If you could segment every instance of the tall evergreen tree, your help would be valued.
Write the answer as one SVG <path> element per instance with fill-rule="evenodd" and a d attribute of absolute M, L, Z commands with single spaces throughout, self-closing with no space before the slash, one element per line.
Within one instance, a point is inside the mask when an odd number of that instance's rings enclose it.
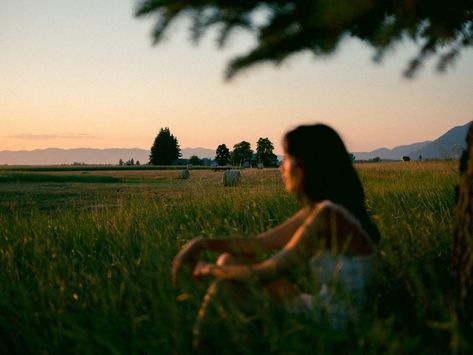
<path fill-rule="evenodd" d="M 168 127 L 164 127 L 166 128 L 161 128 L 159 132 L 154 141 L 149 158 L 150 158 L 150 164 L 155 165 L 171 165 L 174 160 L 178 159 L 181 155 L 180 149 L 177 138 L 172 135 Z"/>
<path fill-rule="evenodd" d="M 215 160 L 219 166 L 221 166 L 229 164 L 231 160 L 231 156 L 230 151 L 225 144 L 222 144 L 217 147 L 216 152 Z"/>

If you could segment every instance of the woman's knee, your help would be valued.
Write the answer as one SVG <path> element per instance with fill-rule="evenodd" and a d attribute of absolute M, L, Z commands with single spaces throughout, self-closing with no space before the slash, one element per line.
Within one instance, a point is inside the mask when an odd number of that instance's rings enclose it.
<path fill-rule="evenodd" d="M 250 258 L 246 257 L 239 256 L 235 256 L 229 253 L 222 253 L 218 258 L 216 262 L 216 264 L 220 266 L 225 265 L 230 265 L 245 264 L 252 263 L 252 261 Z"/>
<path fill-rule="evenodd" d="M 220 266 L 225 265 L 236 265 L 241 264 L 246 265 L 254 263 L 255 261 L 252 257 L 240 256 L 235 256 L 229 253 L 222 253 L 218 258 L 216 262 L 216 264 Z"/>
<path fill-rule="evenodd" d="M 216 262 L 216 264 L 220 266 L 225 265 L 235 264 L 236 263 L 234 259 L 236 258 L 232 255 L 228 253 L 222 253 L 218 258 Z"/>

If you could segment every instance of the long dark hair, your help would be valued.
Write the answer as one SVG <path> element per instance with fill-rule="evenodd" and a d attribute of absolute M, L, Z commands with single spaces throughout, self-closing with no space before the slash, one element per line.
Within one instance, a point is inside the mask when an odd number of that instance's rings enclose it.
<path fill-rule="evenodd" d="M 357 218 L 374 243 L 379 243 L 380 234 L 376 226 L 372 221 L 366 210 L 364 190 L 343 142 L 339 135 L 331 128 L 322 124 L 300 126 L 287 133 L 284 138 L 284 148 L 286 153 L 297 160 L 304 172 L 302 184 L 303 198 L 309 202 L 317 202 L 325 200 L 329 200 L 345 207 Z"/>

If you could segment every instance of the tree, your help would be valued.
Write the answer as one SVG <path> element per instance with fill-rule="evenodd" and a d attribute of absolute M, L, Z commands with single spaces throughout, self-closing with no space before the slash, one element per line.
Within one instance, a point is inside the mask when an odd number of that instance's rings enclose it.
<path fill-rule="evenodd" d="M 239 143 L 234 145 L 232 154 L 231 155 L 231 159 L 233 164 L 236 165 L 242 165 L 245 163 L 249 163 L 251 160 L 253 152 L 250 143 L 245 141 L 243 141 Z"/>
<path fill-rule="evenodd" d="M 273 153 L 274 147 L 271 141 L 266 137 L 267 138 L 259 138 L 257 142 L 256 154 L 257 156 L 258 162 L 263 164 L 263 166 L 272 166 L 277 165 L 277 156 Z"/>
<path fill-rule="evenodd" d="M 460 313 L 458 314 L 461 321 L 471 326 L 471 319 L 473 312 L 473 210 L 473 123 L 469 128 L 466 139 L 468 148 L 464 151 L 460 160 L 460 179 L 457 187 L 455 224 L 454 231 L 452 269 L 457 279 L 459 286 Z"/>
<path fill-rule="evenodd" d="M 170 165 L 173 161 L 177 159 L 181 156 L 180 149 L 177 138 L 172 135 L 168 127 L 164 127 L 166 128 L 161 128 L 159 132 L 154 141 L 149 158 L 150 158 L 150 164 L 155 165 Z"/>
<path fill-rule="evenodd" d="M 402 159 L 404 161 L 408 162 L 412 159 L 408 156 L 403 156 Z"/>
<path fill-rule="evenodd" d="M 231 156 L 230 151 L 225 144 L 222 144 L 217 147 L 216 152 L 215 160 L 219 166 L 221 166 L 229 164 L 231 160 Z"/>
<path fill-rule="evenodd" d="M 194 155 L 190 157 L 189 163 L 193 165 L 202 165 L 202 161 L 198 156 Z"/>
<path fill-rule="evenodd" d="M 194 22 L 191 26 L 193 38 L 197 41 L 211 27 L 220 28 L 218 43 L 221 48 L 236 29 L 244 28 L 253 33 L 256 40 L 256 46 L 246 53 L 230 60 L 225 77 L 229 79 L 242 70 L 262 62 L 271 62 L 279 64 L 292 55 L 302 51 L 309 51 L 318 57 L 334 53 L 343 39 L 348 37 L 357 38 L 373 47 L 375 54 L 374 58 L 379 61 L 399 42 L 409 38 L 418 48 L 418 52 L 408 63 L 404 72 L 407 77 L 412 77 L 429 57 L 437 57 L 437 69 L 443 71 L 458 58 L 462 50 L 473 45 L 473 0 L 451 0 L 447 2 L 436 0 L 397 1 L 376 0 L 368 1 L 364 0 L 302 1 L 291 0 L 269 1 L 193 1 L 189 0 L 175 1 L 141 0 L 136 11 L 136 17 L 156 13 L 158 21 L 153 32 L 155 44 L 160 41 L 168 27 L 182 14 L 188 14 Z M 468 137 L 468 157 L 459 183 L 457 213 L 455 225 L 454 244 L 462 246 L 454 249 L 452 265 L 458 280 L 462 295 L 461 305 L 473 304 L 473 221 L 472 203 L 459 201 L 473 201 L 473 124 Z M 469 314 L 463 309 L 457 313 Z"/>

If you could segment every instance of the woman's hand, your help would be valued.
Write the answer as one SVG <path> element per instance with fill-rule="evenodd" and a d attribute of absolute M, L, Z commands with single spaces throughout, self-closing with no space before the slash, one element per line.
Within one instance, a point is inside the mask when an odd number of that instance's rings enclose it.
<path fill-rule="evenodd" d="M 196 237 L 186 243 L 175 257 L 173 261 L 172 268 L 172 282 L 175 288 L 178 286 L 178 276 L 180 269 L 184 266 L 189 269 L 189 274 L 193 271 L 196 264 L 200 255 L 204 248 L 204 239 L 201 237 Z"/>
<path fill-rule="evenodd" d="M 223 276 L 223 267 L 219 265 L 212 263 L 198 262 L 193 271 L 193 276 L 197 278 L 208 277 L 213 277 L 218 278 Z"/>

